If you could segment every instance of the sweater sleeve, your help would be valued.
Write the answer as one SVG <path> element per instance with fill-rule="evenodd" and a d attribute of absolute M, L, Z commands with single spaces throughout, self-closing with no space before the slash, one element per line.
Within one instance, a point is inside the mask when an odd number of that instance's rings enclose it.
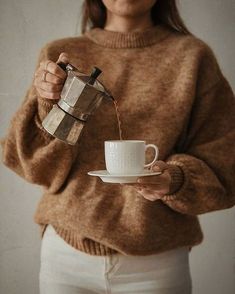
<path fill-rule="evenodd" d="M 170 155 L 166 161 L 169 165 L 174 165 L 180 167 L 183 172 L 184 180 L 179 189 L 175 192 L 169 195 L 165 195 L 162 199 L 169 207 L 178 212 L 190 215 L 196 215 L 232 207 L 235 203 L 235 150 L 234 146 L 235 140 L 235 101 L 233 92 L 227 81 L 220 70 L 216 59 L 211 49 L 207 48 L 199 68 L 196 95 L 190 118 L 185 132 L 181 139 L 181 146 L 178 153 Z"/>
<path fill-rule="evenodd" d="M 70 145 L 54 137 L 45 131 L 41 125 L 42 121 L 50 111 L 53 105 L 58 100 L 51 100 L 38 96 L 34 86 L 32 84 L 23 101 L 11 120 L 5 137 L 1 138 L 2 156 L 3 164 L 29 182 L 43 186 L 47 190 L 52 193 L 56 193 L 63 185 L 69 173 L 77 154 L 78 145 Z M 39 66 L 40 62 L 46 59 L 57 60 L 58 56 L 54 53 L 50 55 L 50 46 L 46 45 L 41 51 L 38 60 L 36 68 Z"/>

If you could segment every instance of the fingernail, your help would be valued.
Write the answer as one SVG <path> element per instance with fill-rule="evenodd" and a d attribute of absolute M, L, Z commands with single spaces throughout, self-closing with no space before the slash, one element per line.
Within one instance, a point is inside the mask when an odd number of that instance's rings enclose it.
<path fill-rule="evenodd" d="M 61 61 L 65 61 L 66 60 L 67 62 L 68 58 L 68 55 L 65 53 L 61 53 L 59 57 L 59 58 Z"/>
<path fill-rule="evenodd" d="M 68 59 L 64 57 L 63 57 L 59 59 L 61 60 L 61 61 L 65 63 L 69 60 Z"/>

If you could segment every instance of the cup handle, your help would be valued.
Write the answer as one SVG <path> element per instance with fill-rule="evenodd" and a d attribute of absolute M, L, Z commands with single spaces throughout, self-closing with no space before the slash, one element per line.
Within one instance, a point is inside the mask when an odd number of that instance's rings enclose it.
<path fill-rule="evenodd" d="M 157 146 L 153 144 L 147 144 L 145 147 L 145 151 L 149 148 L 154 148 L 155 152 L 155 155 L 153 161 L 149 163 L 144 165 L 144 167 L 149 167 L 153 165 L 157 160 L 159 154 L 159 150 Z"/>

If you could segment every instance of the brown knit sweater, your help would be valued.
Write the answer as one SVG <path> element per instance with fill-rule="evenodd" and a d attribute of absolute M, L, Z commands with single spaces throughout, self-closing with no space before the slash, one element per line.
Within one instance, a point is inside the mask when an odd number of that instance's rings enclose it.
<path fill-rule="evenodd" d="M 130 186 L 104 183 L 98 178 L 87 175 L 88 171 L 105 168 L 104 157 L 104 141 L 118 139 L 118 128 L 113 104 L 105 100 L 85 125 L 77 146 L 68 145 L 48 134 L 41 126 L 41 122 L 56 101 L 37 96 L 35 89 L 31 86 L 24 100 L 12 119 L 8 131 L 2 141 L 2 160 L 4 164 L 29 182 L 43 186 L 43 195 L 37 208 L 34 219 L 44 229 L 46 224 L 52 224 L 63 239 L 76 248 L 90 254 L 103 255 L 118 252 L 129 255 L 145 255 L 157 253 L 183 246 L 193 246 L 202 242 L 203 236 L 197 215 L 231 207 L 235 204 L 235 128 L 235 101 L 231 88 L 221 72 L 213 52 L 205 43 L 193 36 L 176 33 L 163 26 L 157 26 L 145 31 L 125 34 L 98 29 L 93 29 L 82 36 L 57 40 L 48 44 L 42 49 L 38 62 L 47 59 L 56 60 L 63 50 L 71 57 L 70 62 L 83 72 L 90 73 L 93 66 L 97 66 L 104 71 L 100 79 L 118 101 L 121 114 L 124 139 L 138 139 L 158 145 L 160 152 L 159 159 L 168 163 L 173 178 L 171 194 L 153 202 L 146 199 Z"/>

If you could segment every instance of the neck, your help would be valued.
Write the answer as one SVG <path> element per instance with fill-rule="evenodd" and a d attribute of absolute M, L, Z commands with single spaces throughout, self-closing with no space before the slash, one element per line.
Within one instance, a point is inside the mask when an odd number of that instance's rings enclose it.
<path fill-rule="evenodd" d="M 106 23 L 104 29 L 106 30 L 119 32 L 126 33 L 134 32 L 143 31 L 153 26 L 153 23 L 151 19 L 150 11 L 143 15 L 132 17 L 115 15 L 109 11 L 107 11 L 107 18 Z"/>

